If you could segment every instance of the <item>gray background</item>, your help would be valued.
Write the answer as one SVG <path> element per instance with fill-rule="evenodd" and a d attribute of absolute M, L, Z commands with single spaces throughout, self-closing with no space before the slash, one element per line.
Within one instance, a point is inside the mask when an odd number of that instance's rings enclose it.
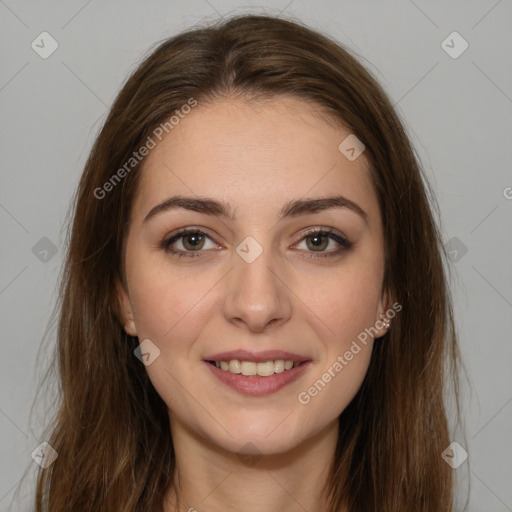
<path fill-rule="evenodd" d="M 453 293 L 463 356 L 468 369 L 472 390 L 464 394 L 466 439 L 455 432 L 453 438 L 469 451 L 470 468 L 466 462 L 455 470 L 463 496 L 469 479 L 471 488 L 468 511 L 512 512 L 512 347 L 511 342 L 512 320 L 512 174 L 511 170 L 512 94 L 512 4 L 510 0 L 452 1 L 397 0 L 390 2 L 275 0 L 253 7 L 226 0 L 125 2 L 100 0 L 57 2 L 0 0 L 0 43 L 1 171 L 0 206 L 1 241 L 0 300 L 2 345 L 0 410 L 1 452 L 0 511 L 28 509 L 21 505 L 23 494 L 30 495 L 30 482 L 14 503 L 15 489 L 26 469 L 29 481 L 37 468 L 30 455 L 43 439 L 41 433 L 51 398 L 42 396 L 36 406 L 43 411 L 38 417 L 29 416 L 38 382 L 47 365 L 47 351 L 37 354 L 57 296 L 56 288 L 65 245 L 64 225 L 69 203 L 94 137 L 124 79 L 153 43 L 203 20 L 240 12 L 263 12 L 297 16 L 312 27 L 332 35 L 358 53 L 390 95 L 406 125 L 440 204 L 443 238 L 452 251 Z M 60 45 L 53 54 L 44 60 L 30 46 L 46 30 Z M 453 59 L 440 44 L 455 30 L 470 44 L 465 52 Z M 447 40 L 453 53 L 461 50 L 461 40 Z"/>

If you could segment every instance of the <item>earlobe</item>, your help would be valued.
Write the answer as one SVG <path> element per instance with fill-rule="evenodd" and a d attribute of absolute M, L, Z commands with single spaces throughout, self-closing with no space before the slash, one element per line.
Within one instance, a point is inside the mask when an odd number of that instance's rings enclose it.
<path fill-rule="evenodd" d="M 379 315 L 375 323 L 375 328 L 379 331 L 375 337 L 375 338 L 379 338 L 385 335 L 389 328 L 391 324 L 391 319 L 387 314 L 390 308 L 391 302 L 388 291 L 384 291 L 379 299 L 378 312 Z"/>
<path fill-rule="evenodd" d="M 136 337 L 137 336 L 137 332 L 134 319 L 134 315 L 133 306 L 124 285 L 118 281 L 117 286 L 117 296 L 119 313 L 121 322 L 125 331 L 128 335 Z"/>

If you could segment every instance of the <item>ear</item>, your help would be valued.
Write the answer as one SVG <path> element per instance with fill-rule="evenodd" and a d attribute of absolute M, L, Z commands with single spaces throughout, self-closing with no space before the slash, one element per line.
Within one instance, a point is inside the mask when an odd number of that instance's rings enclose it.
<path fill-rule="evenodd" d="M 120 321 L 123 325 L 125 331 L 128 335 L 136 337 L 137 336 L 137 332 L 134 319 L 134 310 L 128 293 L 124 284 L 118 281 L 116 285 L 116 289 L 118 306 Z"/>
<path fill-rule="evenodd" d="M 391 318 L 385 314 L 390 309 L 392 302 L 390 295 L 388 290 L 383 290 L 378 305 L 378 314 L 375 319 L 375 323 L 374 325 L 377 332 L 375 335 L 375 339 L 379 338 L 385 335 L 389 328 L 391 323 Z"/>

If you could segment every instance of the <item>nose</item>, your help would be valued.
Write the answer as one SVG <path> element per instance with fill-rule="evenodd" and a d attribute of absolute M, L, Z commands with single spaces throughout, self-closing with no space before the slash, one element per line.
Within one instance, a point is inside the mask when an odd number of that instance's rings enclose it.
<path fill-rule="evenodd" d="M 264 250 L 255 260 L 249 263 L 237 254 L 233 254 L 234 268 L 229 272 L 226 287 L 227 291 L 224 303 L 224 313 L 227 320 L 255 332 L 262 332 L 268 329 L 270 325 L 275 327 L 288 321 L 291 315 L 292 309 L 291 297 L 292 293 L 287 283 L 284 269 L 272 261 L 271 251 Z"/>

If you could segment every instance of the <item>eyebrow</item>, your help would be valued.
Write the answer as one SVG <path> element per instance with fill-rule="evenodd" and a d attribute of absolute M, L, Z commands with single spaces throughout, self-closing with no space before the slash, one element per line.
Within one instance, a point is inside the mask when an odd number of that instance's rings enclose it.
<path fill-rule="evenodd" d="M 208 215 L 221 217 L 235 221 L 236 217 L 228 204 L 211 198 L 200 197 L 171 196 L 151 209 L 144 219 L 143 223 L 147 222 L 151 219 L 158 215 L 171 210 L 182 209 L 193 211 Z M 336 208 L 346 208 L 356 213 L 362 217 L 365 222 L 368 222 L 368 217 L 365 211 L 356 203 L 343 196 L 339 195 L 330 197 L 292 200 L 284 205 L 279 213 L 279 219 L 317 213 L 326 210 Z"/>

